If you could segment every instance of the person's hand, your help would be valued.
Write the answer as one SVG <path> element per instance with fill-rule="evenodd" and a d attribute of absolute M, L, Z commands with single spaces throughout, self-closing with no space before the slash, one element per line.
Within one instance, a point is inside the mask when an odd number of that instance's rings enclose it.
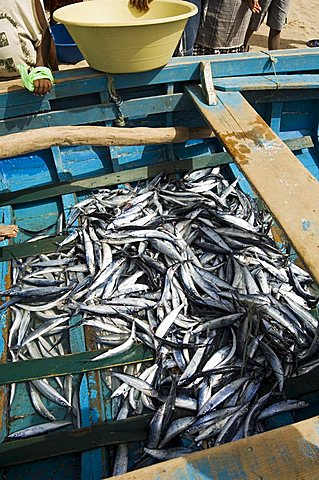
<path fill-rule="evenodd" d="M 153 0 L 130 0 L 130 5 L 133 7 L 137 8 L 137 10 L 142 11 L 147 11 L 150 9 L 149 4 Z"/>
<path fill-rule="evenodd" d="M 52 85 L 51 81 L 48 79 L 38 79 L 40 80 L 35 80 L 33 84 L 34 86 L 34 94 L 42 96 L 51 91 Z"/>
<path fill-rule="evenodd" d="M 17 226 L 15 225 L 0 225 L 0 241 L 2 241 L 7 238 L 12 238 L 17 236 L 19 230 Z"/>
<path fill-rule="evenodd" d="M 259 5 L 259 0 L 247 0 L 249 8 L 250 8 L 253 13 L 260 13 L 262 9 L 261 8 L 260 3 Z"/>

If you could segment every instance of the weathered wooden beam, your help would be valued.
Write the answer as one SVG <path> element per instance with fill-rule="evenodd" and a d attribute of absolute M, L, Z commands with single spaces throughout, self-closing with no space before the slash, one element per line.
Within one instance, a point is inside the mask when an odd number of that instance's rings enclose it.
<path fill-rule="evenodd" d="M 116 477 L 117 480 L 203 480 L 207 479 L 218 480 L 234 479 L 239 480 L 302 480 L 314 480 L 319 478 L 319 417 L 315 417 L 308 420 L 274 430 L 268 432 L 213 448 L 194 453 L 183 457 L 157 464 Z"/>
<path fill-rule="evenodd" d="M 216 137 L 210 128 L 205 128 L 169 127 L 157 128 L 143 127 L 127 128 L 92 126 L 64 126 L 62 127 L 49 127 L 10 134 L 0 137 L 0 159 L 12 157 L 57 146 L 76 146 L 80 145 L 99 146 L 110 146 L 114 145 L 121 146 L 149 145 L 154 144 L 164 144 L 184 142 L 192 139 L 211 138 Z"/>
<path fill-rule="evenodd" d="M 107 349 L 103 349 L 46 358 L 28 360 L 19 362 L 5 363 L 0 363 L 0 385 L 23 382 L 43 378 L 47 378 L 72 374 L 78 374 L 108 368 L 113 368 L 117 366 L 150 361 L 155 357 L 151 349 L 146 348 L 142 345 L 136 345 L 129 350 L 124 354 L 118 355 L 107 359 L 96 361 L 90 361 L 95 357 L 101 353 L 107 351 Z"/>
<path fill-rule="evenodd" d="M 214 106 L 208 106 L 198 86 L 185 87 L 189 95 L 207 123 L 214 131 L 254 189 L 268 207 L 275 219 L 285 232 L 298 255 L 306 266 L 315 281 L 319 284 L 319 184 L 315 178 L 300 162 L 283 142 L 240 94 L 236 92 L 227 93 L 223 92 L 218 93 L 218 104 Z"/>

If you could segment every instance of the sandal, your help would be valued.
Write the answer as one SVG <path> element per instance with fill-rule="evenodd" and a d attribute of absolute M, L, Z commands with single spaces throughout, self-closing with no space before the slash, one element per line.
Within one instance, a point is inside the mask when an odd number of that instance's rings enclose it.
<path fill-rule="evenodd" d="M 306 45 L 311 48 L 319 47 L 319 39 L 313 39 L 308 41 L 307 40 Z"/>

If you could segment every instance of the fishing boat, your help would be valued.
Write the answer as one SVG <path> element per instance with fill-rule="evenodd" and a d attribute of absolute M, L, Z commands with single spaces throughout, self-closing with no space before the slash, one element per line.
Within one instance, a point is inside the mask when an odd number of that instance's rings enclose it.
<path fill-rule="evenodd" d="M 58 231 L 61 218 L 68 220 L 73 205 L 100 188 L 142 181 L 164 172 L 177 174 L 210 166 L 221 166 L 230 178 L 238 177 L 242 190 L 258 197 L 271 212 L 315 282 L 319 283 L 319 187 L 318 113 L 319 97 L 319 49 L 291 50 L 205 57 L 174 58 L 163 68 L 141 73 L 107 75 L 89 68 L 73 69 L 57 73 L 54 90 L 43 98 L 31 95 L 15 80 L 0 83 L 0 203 L 3 223 L 20 225 L 18 238 L 1 247 L 1 291 L 11 286 L 11 260 L 54 251 L 65 236 Z M 70 337 L 71 354 L 61 357 L 15 362 L 9 362 L 7 347 L 10 319 L 3 309 L 1 313 L 0 418 L 0 471 L 3 478 L 16 480 L 40 478 L 97 480 L 111 476 L 108 448 L 124 442 L 135 444 L 146 438 L 150 415 L 143 415 L 116 422 L 111 420 L 107 399 L 110 395 L 100 381 L 99 369 L 147 361 L 150 351 L 138 345 L 125 354 L 88 366 L 88 362 L 94 355 L 89 330 L 83 327 Z M 308 374 L 287 380 L 284 391 L 287 398 L 304 399 L 312 405 L 298 413 L 277 415 L 268 421 L 271 431 L 126 474 L 123 479 L 233 478 L 244 479 L 314 479 L 319 477 L 318 378 L 316 369 Z M 32 410 L 24 381 L 72 374 L 83 374 L 80 392 L 81 429 L 68 429 L 22 440 L 6 441 L 7 434 L 39 423 L 39 416 Z M 16 384 L 15 398 L 9 409 L 10 384 Z M 131 453 L 132 457 L 140 454 L 137 446 Z M 27 242 L 36 235 L 40 238 Z"/>

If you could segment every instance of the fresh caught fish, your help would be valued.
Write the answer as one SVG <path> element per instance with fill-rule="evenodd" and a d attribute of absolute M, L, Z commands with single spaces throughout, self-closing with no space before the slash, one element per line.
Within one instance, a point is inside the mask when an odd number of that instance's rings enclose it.
<path fill-rule="evenodd" d="M 277 413 L 307 407 L 305 402 L 284 399 L 283 393 L 285 379 L 311 370 L 318 365 L 319 323 L 310 310 L 317 305 L 316 290 L 308 273 L 291 263 L 289 256 L 277 248 L 269 234 L 271 219 L 267 213 L 259 210 L 255 201 L 241 192 L 237 180 L 229 182 L 216 167 L 188 173 L 181 179 L 162 175 L 142 186 L 101 190 L 75 205 L 68 214 L 67 228 L 73 228 L 56 252 L 16 262 L 14 266 L 14 285 L 0 293 L 6 298 L 0 308 L 12 311 L 12 324 L 9 333 L 9 350 L 12 361 L 61 356 L 73 350 L 78 329 L 85 334 L 88 349 L 109 347 L 107 351 L 96 352 L 92 361 L 102 361 L 132 351 L 139 342 L 153 351 L 153 359 L 100 372 L 109 396 L 106 410 L 117 421 L 135 415 L 153 412 L 148 439 L 143 446 L 147 461 L 164 460 L 254 434 L 267 428 L 266 419 Z M 81 421 L 78 394 L 80 381 L 74 376 L 29 382 L 31 402 L 35 411 L 48 421 L 45 427 L 41 425 L 17 434 L 23 436 L 35 435 L 68 425 L 68 419 L 79 426 Z M 128 445 L 117 446 L 113 463 L 113 476 L 128 470 Z M 56 421 L 56 408 L 65 412 L 65 423 Z"/>
<path fill-rule="evenodd" d="M 25 429 L 14 432 L 6 438 L 13 439 L 18 439 L 45 434 L 52 431 L 63 428 L 72 424 L 70 421 L 53 421 L 55 422 L 41 424 L 25 428 Z"/>

